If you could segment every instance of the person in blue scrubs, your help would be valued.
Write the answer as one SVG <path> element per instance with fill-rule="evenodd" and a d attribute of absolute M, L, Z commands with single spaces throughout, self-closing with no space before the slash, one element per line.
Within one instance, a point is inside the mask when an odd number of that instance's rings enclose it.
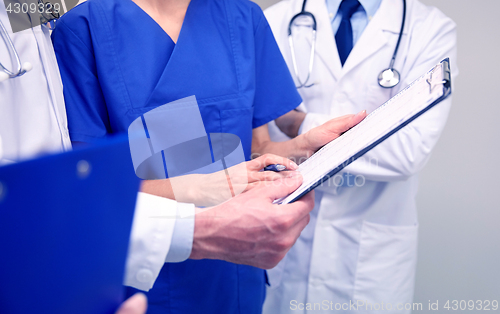
<path fill-rule="evenodd" d="M 232 133 L 240 137 L 247 161 L 253 151 L 259 153 L 270 152 L 297 157 L 318 148 L 333 138 L 297 153 L 293 145 L 269 145 L 266 124 L 298 107 L 301 100 L 265 17 L 258 5 L 246 0 L 178 0 L 179 4 L 188 3 L 178 38 L 168 36 L 168 25 L 151 10 L 145 10 L 144 1 L 120 0 L 88 0 L 61 17 L 53 34 L 53 41 L 63 81 L 70 135 L 73 142 L 91 142 L 112 133 L 126 132 L 131 122 L 141 115 L 159 106 L 192 95 L 196 96 L 207 133 Z M 183 262 L 165 264 L 153 288 L 147 293 L 149 304 L 148 313 L 260 313 L 265 296 L 266 271 L 258 268 L 216 260 L 187 260 Z M 136 292 L 129 288 L 129 294 Z"/>

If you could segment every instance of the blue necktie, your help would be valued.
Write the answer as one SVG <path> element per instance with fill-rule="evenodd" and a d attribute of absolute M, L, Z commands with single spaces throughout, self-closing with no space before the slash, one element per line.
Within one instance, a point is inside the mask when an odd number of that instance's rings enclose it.
<path fill-rule="evenodd" d="M 339 10 L 341 14 L 342 18 L 341 22 L 335 37 L 340 59 L 343 67 L 345 62 L 353 47 L 353 34 L 351 22 L 350 20 L 352 16 L 357 10 L 360 5 L 359 0 L 343 0 L 340 5 Z"/>

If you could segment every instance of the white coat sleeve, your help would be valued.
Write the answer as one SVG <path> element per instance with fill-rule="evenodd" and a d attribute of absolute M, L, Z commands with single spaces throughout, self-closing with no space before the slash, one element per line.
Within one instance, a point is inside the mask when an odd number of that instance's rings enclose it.
<path fill-rule="evenodd" d="M 445 126 L 451 105 L 451 97 L 449 97 L 383 142 L 343 170 L 353 175 L 362 175 L 366 180 L 377 181 L 392 181 L 405 180 L 420 171 L 426 163 Z M 411 63 L 406 73 L 404 82 L 401 82 L 402 86 L 406 86 L 446 57 L 450 58 L 452 74 L 452 83 L 458 72 L 456 65 L 456 26 L 454 22 L 443 15 L 441 18 L 431 17 L 439 21 L 422 23 L 420 30 L 413 35 L 412 41 L 419 44 L 410 47 L 407 59 Z M 326 115 L 316 114 L 307 114 L 300 131 L 305 132 L 333 118 Z M 442 14 L 439 10 L 437 14 Z"/>
<path fill-rule="evenodd" d="M 182 262 L 188 259 L 191 254 L 194 234 L 194 222 L 195 208 L 194 204 L 177 203 L 177 216 L 169 250 L 165 260 L 165 262 L 170 263 Z"/>
<path fill-rule="evenodd" d="M 192 246 L 194 227 L 194 215 L 190 215 L 190 217 L 182 219 L 183 223 L 178 226 L 176 218 L 180 210 L 194 214 L 194 205 L 178 203 L 176 201 L 144 193 L 139 192 L 133 222 L 126 267 L 124 285 L 147 291 L 152 288 L 155 281 L 166 260 L 167 255 L 172 248 L 175 261 L 181 261 L 187 259 L 190 254 Z M 173 235 L 177 224 L 177 234 Z"/>

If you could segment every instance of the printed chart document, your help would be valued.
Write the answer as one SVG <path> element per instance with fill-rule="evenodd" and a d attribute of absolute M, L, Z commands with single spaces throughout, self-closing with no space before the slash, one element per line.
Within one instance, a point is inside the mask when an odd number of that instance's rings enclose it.
<path fill-rule="evenodd" d="M 295 191 L 286 197 L 275 201 L 275 203 L 285 204 L 293 202 L 324 182 L 371 149 L 443 100 L 451 94 L 451 79 L 449 65 L 449 59 L 445 59 L 425 74 L 413 82 L 399 93 L 375 110 L 360 123 L 333 141 L 327 144 L 298 167 L 304 180 L 302 185 Z"/>

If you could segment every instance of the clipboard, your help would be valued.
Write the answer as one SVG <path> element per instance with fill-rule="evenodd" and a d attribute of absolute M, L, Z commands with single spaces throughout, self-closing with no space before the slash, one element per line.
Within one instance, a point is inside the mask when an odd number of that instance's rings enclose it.
<path fill-rule="evenodd" d="M 292 203 L 334 176 L 340 171 L 407 125 L 451 95 L 451 78 L 449 58 L 446 58 L 426 73 L 417 79 L 389 100 L 375 110 L 360 123 L 333 141 L 327 144 L 298 167 L 304 178 L 303 184 L 295 191 L 286 197 L 276 200 L 275 203 L 280 204 Z M 369 134 L 373 128 L 375 122 L 381 122 L 388 124 L 376 134 Z M 340 156 L 334 162 L 321 156 L 333 156 L 332 151 Z M 410 100 L 416 99 L 419 101 L 409 105 Z"/>
<path fill-rule="evenodd" d="M 124 294 L 123 280 L 129 239 L 139 182 L 134 173 L 127 138 L 110 140 L 92 147 L 6 166 L 0 168 L 0 313 L 5 314 L 21 313 L 82 314 L 113 313 L 123 300 Z"/>

